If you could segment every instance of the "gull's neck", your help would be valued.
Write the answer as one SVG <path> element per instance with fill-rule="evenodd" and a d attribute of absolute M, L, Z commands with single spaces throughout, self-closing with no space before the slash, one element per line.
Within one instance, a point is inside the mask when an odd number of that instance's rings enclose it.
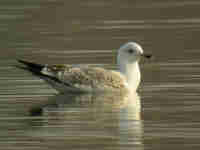
<path fill-rule="evenodd" d="M 123 62 L 125 63 L 119 63 L 120 72 L 125 76 L 128 84 L 128 88 L 130 88 L 132 90 L 136 91 L 137 88 L 140 82 L 140 78 L 141 78 L 139 66 L 138 61 L 131 63 Z"/>

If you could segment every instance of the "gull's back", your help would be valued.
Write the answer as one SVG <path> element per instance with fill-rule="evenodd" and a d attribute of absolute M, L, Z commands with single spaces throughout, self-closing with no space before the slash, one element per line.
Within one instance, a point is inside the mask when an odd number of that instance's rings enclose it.
<path fill-rule="evenodd" d="M 107 91 L 123 91 L 126 89 L 126 85 L 127 85 L 125 77 L 120 73 L 116 71 L 111 70 L 107 70 L 103 68 L 97 67 L 80 66 L 64 65 L 43 65 L 25 61 L 21 60 L 18 61 L 26 66 L 26 68 L 22 68 L 29 71 L 38 76 L 46 81 L 59 92 L 63 93 L 68 91 L 79 92 L 86 92 Z"/>
<path fill-rule="evenodd" d="M 88 91 L 95 91 L 118 90 L 122 90 L 126 85 L 126 81 L 124 76 L 123 76 L 118 72 L 110 70 L 108 70 L 98 67 L 86 67 L 88 66 L 82 67 L 75 67 L 68 65 L 58 66 L 60 65 L 52 65 L 54 66 L 49 66 L 43 69 L 42 73 L 47 75 L 56 77 L 61 83 L 66 83 L 65 88 L 73 90 Z"/>

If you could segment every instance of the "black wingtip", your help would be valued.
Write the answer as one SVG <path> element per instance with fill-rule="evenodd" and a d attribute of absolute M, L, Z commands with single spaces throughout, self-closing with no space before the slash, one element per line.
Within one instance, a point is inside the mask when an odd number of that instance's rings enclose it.
<path fill-rule="evenodd" d="M 44 74 L 41 72 L 42 70 L 45 66 L 46 65 L 36 64 L 38 63 L 33 63 L 31 62 L 18 59 L 17 61 L 20 63 L 24 64 L 25 66 L 26 67 L 16 66 L 19 68 L 25 70 L 27 70 L 36 75 L 42 78 L 42 79 L 46 79 L 42 77 L 47 77 L 47 78 L 59 83 L 62 83 L 62 81 L 61 81 L 56 77 L 51 76 Z M 70 86 L 66 83 L 63 83 L 68 86 Z"/>
<path fill-rule="evenodd" d="M 41 70 L 44 66 L 45 68 L 45 66 L 40 64 L 34 63 L 27 61 L 19 59 L 17 59 L 18 62 L 23 64 L 27 66 L 28 67 L 33 68 L 37 69 L 36 68 Z"/>
<path fill-rule="evenodd" d="M 40 71 L 46 66 L 44 65 L 39 64 L 35 63 L 34 63 L 27 61 L 19 59 L 17 59 L 18 62 L 26 66 L 24 67 L 20 67 L 22 68 L 30 71 L 37 74 L 40 74 Z"/>

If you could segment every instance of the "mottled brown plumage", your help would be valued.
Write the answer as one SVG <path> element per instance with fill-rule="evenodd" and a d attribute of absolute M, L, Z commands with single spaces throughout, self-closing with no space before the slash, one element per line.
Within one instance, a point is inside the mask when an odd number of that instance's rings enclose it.
<path fill-rule="evenodd" d="M 84 67 L 78 68 L 80 67 L 74 67 L 70 65 L 51 65 L 53 66 L 48 66 L 45 68 L 44 68 L 42 72 L 47 75 L 54 76 L 59 79 L 59 80 L 72 86 L 72 87 L 81 88 L 100 89 L 105 89 L 110 88 L 117 89 L 124 88 L 125 86 L 125 78 L 119 72 L 108 70 L 102 69 L 104 68 L 92 67 Z"/>

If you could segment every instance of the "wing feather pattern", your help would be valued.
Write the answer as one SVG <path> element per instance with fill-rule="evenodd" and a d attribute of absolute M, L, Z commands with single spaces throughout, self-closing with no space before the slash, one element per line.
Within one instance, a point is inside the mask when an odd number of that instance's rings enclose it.
<path fill-rule="evenodd" d="M 49 80 L 53 80 L 55 81 L 50 83 L 55 89 L 55 85 L 59 85 L 61 87 L 65 86 L 65 88 L 67 87 L 68 88 L 81 90 L 86 91 L 96 90 L 117 89 L 121 89 L 125 88 L 126 84 L 125 85 L 126 81 L 125 78 L 118 72 L 110 70 L 108 70 L 98 67 L 87 67 L 89 66 L 81 67 L 75 67 L 71 65 L 41 65 L 28 62 L 24 61 L 19 61 L 19 62 L 24 64 L 25 65 L 30 69 L 27 69 L 37 75 L 39 74 L 41 76 L 45 77 L 47 81 Z"/>

